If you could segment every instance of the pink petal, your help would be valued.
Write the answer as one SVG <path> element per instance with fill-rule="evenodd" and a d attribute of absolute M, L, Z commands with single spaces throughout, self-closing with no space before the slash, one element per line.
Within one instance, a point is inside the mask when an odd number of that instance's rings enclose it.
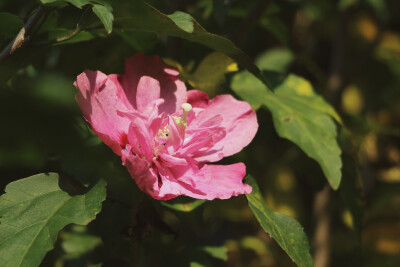
<path fill-rule="evenodd" d="M 166 195 L 169 199 L 175 196 L 183 195 L 199 199 L 205 199 L 212 200 L 216 198 L 225 199 L 242 194 L 247 194 L 251 193 L 252 189 L 249 185 L 241 183 L 245 175 L 245 166 L 242 162 L 237 164 L 227 165 L 209 165 L 207 164 L 200 167 L 186 166 L 185 167 L 177 166 L 168 169 L 166 168 L 159 170 L 163 183 L 160 189 L 160 196 L 163 200 Z"/>
<path fill-rule="evenodd" d="M 183 141 L 183 138 L 180 133 L 180 130 L 176 124 L 176 123 L 172 116 L 169 116 L 168 120 L 169 138 L 169 142 L 166 144 L 171 145 L 172 145 L 171 149 L 168 147 L 167 149 L 172 153 L 178 149 L 181 145 Z"/>
<path fill-rule="evenodd" d="M 220 160 L 223 157 L 229 156 L 239 152 L 253 140 L 258 128 L 257 118 L 255 113 L 247 102 L 237 100 L 230 95 L 220 95 L 209 101 L 207 106 L 188 126 L 187 131 L 194 131 L 202 126 L 202 124 L 215 117 L 215 114 L 219 114 L 223 118 L 219 126 L 225 128 L 226 136 L 220 140 L 214 145 L 213 149 L 197 155 L 195 159 L 201 162 L 212 162 Z"/>
<path fill-rule="evenodd" d="M 153 139 L 151 136 L 145 123 L 142 119 L 138 118 L 136 118 L 131 124 L 130 129 L 129 127 L 128 138 L 129 142 L 135 149 L 134 151 L 138 154 L 142 155 L 146 157 L 148 161 L 152 161 L 153 155 L 152 143 Z M 141 153 L 137 152 L 136 148 L 138 148 L 140 152 Z"/>
<path fill-rule="evenodd" d="M 215 152 L 221 153 L 220 158 L 224 157 L 222 153 L 214 149 L 215 144 L 226 136 L 226 132 L 224 128 L 216 126 L 212 126 L 214 127 L 202 128 L 201 130 L 195 131 L 191 134 L 187 131 L 187 136 L 182 147 L 178 152 L 179 154 L 188 156 L 193 157 L 200 156 L 207 152 L 208 153 Z"/>
<path fill-rule="evenodd" d="M 123 163 L 128 170 L 131 176 L 136 182 L 139 188 L 144 192 L 156 199 L 159 199 L 159 187 L 158 176 L 157 172 L 154 168 L 150 168 L 148 161 L 142 159 L 138 156 L 131 155 L 123 149 L 122 155 L 122 159 Z"/>
<path fill-rule="evenodd" d="M 252 190 L 251 186 L 241 183 L 246 173 L 246 166 L 242 163 L 237 163 L 230 165 L 212 165 L 206 164 L 202 167 L 200 171 L 204 173 L 204 178 L 200 180 L 196 180 L 196 189 L 207 193 L 205 199 L 211 200 L 215 198 L 223 199 L 227 199 L 232 196 L 236 196 L 240 194 L 250 194 Z"/>
<path fill-rule="evenodd" d="M 192 105 L 192 107 L 196 107 L 203 108 L 207 107 L 209 99 L 209 97 L 205 92 L 197 90 L 189 90 L 187 93 L 187 98 L 188 96 L 187 103 L 188 103 Z"/>
<path fill-rule="evenodd" d="M 102 141 L 112 148 L 115 153 L 120 155 L 121 146 L 122 144 L 121 135 L 128 132 L 128 129 L 130 122 L 128 118 L 124 118 L 118 115 L 117 111 L 120 109 L 130 109 L 126 105 L 127 102 L 121 89 L 120 85 L 115 83 L 113 79 L 109 79 L 106 75 L 99 71 L 93 71 L 87 70 L 78 76 L 76 81 L 74 84 L 78 91 L 76 99 L 86 121 L 90 124 L 92 128 L 98 135 Z"/>
<path fill-rule="evenodd" d="M 158 156 L 162 159 L 162 165 L 166 167 L 171 167 L 179 165 L 186 165 L 189 163 L 183 158 L 181 158 L 173 156 L 167 153 L 162 153 Z"/>
<path fill-rule="evenodd" d="M 166 100 L 159 108 L 160 113 L 165 112 L 169 114 L 175 113 L 187 99 L 186 85 L 176 76 L 180 73 L 171 67 L 165 64 L 159 56 L 148 57 L 142 53 L 137 53 L 133 56 L 125 60 L 125 76 L 121 79 L 125 92 L 133 107 L 140 111 L 141 111 L 151 102 L 160 98 Z"/>

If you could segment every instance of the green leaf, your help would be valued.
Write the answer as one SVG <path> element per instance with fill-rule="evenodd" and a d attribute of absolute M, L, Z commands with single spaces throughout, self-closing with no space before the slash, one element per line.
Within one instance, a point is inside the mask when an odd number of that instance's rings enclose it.
<path fill-rule="evenodd" d="M 108 34 L 110 34 L 112 31 L 113 22 L 114 18 L 112 13 L 112 9 L 110 6 L 108 7 L 98 4 L 93 4 L 93 11 L 99 18 L 103 24 Z"/>
<path fill-rule="evenodd" d="M 214 258 L 219 259 L 223 261 L 225 261 L 228 259 L 227 254 L 227 248 L 224 246 L 205 246 L 200 249 L 207 253 Z"/>
<path fill-rule="evenodd" d="M 228 39 L 208 32 L 193 18 L 188 14 L 181 12 L 177 12 L 168 16 L 162 13 L 153 7 L 140 1 L 130 2 L 114 0 L 115 18 L 115 24 L 120 26 L 127 30 L 135 30 L 159 33 L 181 38 L 202 44 L 210 48 L 223 53 L 227 55 L 247 69 L 257 77 L 263 81 L 265 80 L 259 69 L 255 66 L 250 58 L 242 51 L 238 48 Z"/>
<path fill-rule="evenodd" d="M 96 236 L 86 233 L 86 227 L 82 226 L 74 225 L 71 232 L 61 232 L 60 237 L 62 241 L 61 245 L 66 254 L 64 258 L 71 259 L 77 259 L 83 255 L 88 253 L 94 250 L 94 249 L 102 244 L 102 239 L 98 236 Z"/>
<path fill-rule="evenodd" d="M 275 71 L 281 73 L 282 73 L 286 72 L 288 68 L 293 61 L 294 60 L 294 56 L 292 52 L 288 49 L 284 48 L 274 48 L 276 49 L 272 49 L 268 50 L 259 56 L 256 61 L 256 65 L 261 69 L 264 70 Z"/>
<path fill-rule="evenodd" d="M 250 176 L 248 176 L 245 181 L 247 184 L 251 185 L 253 189 L 251 194 L 246 195 L 251 209 L 264 230 L 272 237 L 298 266 L 303 267 L 313 266 L 313 261 L 309 251 L 309 245 L 307 237 L 304 232 L 302 226 L 294 219 L 283 214 L 277 213 L 267 208 L 265 201 L 254 178 Z"/>
<path fill-rule="evenodd" d="M 112 29 L 114 17 L 112 13 L 113 9 L 109 2 L 105 0 L 50 0 L 40 0 L 42 4 L 50 4 L 67 2 L 70 3 L 80 9 L 84 6 L 89 4 L 92 5 L 92 9 L 93 11 L 97 16 L 103 24 L 108 34 L 112 33 Z"/>
<path fill-rule="evenodd" d="M 191 33 L 193 33 L 194 27 L 194 19 L 188 14 L 183 12 L 177 11 L 170 15 L 167 15 L 178 27 L 186 32 Z"/>
<path fill-rule="evenodd" d="M 159 41 L 158 38 L 155 33 L 149 32 L 138 31 L 121 29 L 118 29 L 114 30 L 114 34 L 115 33 L 121 37 L 126 42 L 132 47 L 136 50 L 144 52 L 151 51 Z"/>
<path fill-rule="evenodd" d="M 45 5 L 51 4 L 58 3 L 68 2 L 75 6 L 79 8 L 81 8 L 85 5 L 90 3 L 89 2 L 88 0 L 40 0 L 41 3 Z"/>
<path fill-rule="evenodd" d="M 338 6 L 339 10 L 343 11 L 344 10 L 348 9 L 348 8 L 353 6 L 357 4 L 358 4 L 359 0 L 341 0 L 338 2 Z"/>
<path fill-rule="evenodd" d="M 23 21 L 17 16 L 9 13 L 4 12 L 0 12 L 0 36 L 2 36 L 6 39 L 11 39 L 15 37 L 24 25 Z"/>
<path fill-rule="evenodd" d="M 0 266 L 38 266 L 47 252 L 52 249 L 58 233 L 62 229 L 67 225 L 72 223 L 85 225 L 92 221 L 101 210 L 102 202 L 105 198 L 106 194 L 106 184 L 102 179 L 85 194 L 79 195 L 75 193 L 73 196 L 59 188 L 63 183 L 63 179 L 60 179 L 58 174 L 51 173 L 49 174 L 40 174 L 13 182 L 8 185 L 5 190 L 6 193 L 0 197 L 0 214 L 1 218 L 0 231 Z"/>
<path fill-rule="evenodd" d="M 190 198 L 178 198 L 180 199 L 175 199 L 167 201 L 163 201 L 159 203 L 162 203 L 160 204 L 171 209 L 182 212 L 190 212 L 194 210 L 199 207 L 206 202 L 206 200 L 202 200 L 200 199 L 194 200 Z"/>
<path fill-rule="evenodd" d="M 269 15 L 271 16 L 264 16 L 264 17 L 260 19 L 260 26 L 262 26 L 263 27 L 279 40 L 280 42 L 286 46 L 290 46 L 291 44 L 291 35 L 289 30 L 284 21 L 282 21 L 281 17 L 275 16 Z"/>
<path fill-rule="evenodd" d="M 294 75 L 290 75 L 279 85 L 274 89 L 274 93 L 268 90 L 266 86 L 248 72 L 242 72 L 234 75 L 231 85 L 232 89 L 241 97 L 253 105 L 261 104 L 268 108 L 272 113 L 274 124 L 279 136 L 289 139 L 296 144 L 310 157 L 317 161 L 321 167 L 332 188 L 336 190 L 339 186 L 341 178 L 341 172 L 342 162 L 340 157 L 341 151 L 337 143 L 336 136 L 336 127 L 332 117 L 341 122 L 340 118 L 333 108 L 320 96 L 315 94 L 309 82 L 304 79 Z"/>

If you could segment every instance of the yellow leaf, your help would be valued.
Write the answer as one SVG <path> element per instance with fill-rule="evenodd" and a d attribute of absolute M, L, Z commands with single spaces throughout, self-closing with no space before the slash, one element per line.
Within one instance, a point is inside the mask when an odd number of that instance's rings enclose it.
<path fill-rule="evenodd" d="M 187 76 L 189 84 L 190 84 L 197 89 L 202 90 L 206 92 L 211 96 L 215 95 L 217 91 L 225 81 L 225 75 L 226 73 L 238 71 L 238 67 L 236 63 L 229 57 L 222 53 L 218 52 L 213 52 L 205 57 L 200 63 L 196 69 L 193 73 Z"/>
<path fill-rule="evenodd" d="M 184 68 L 183 67 L 180 63 L 172 59 L 168 58 L 164 58 L 163 60 L 166 64 L 179 70 L 180 73 L 184 72 Z"/>

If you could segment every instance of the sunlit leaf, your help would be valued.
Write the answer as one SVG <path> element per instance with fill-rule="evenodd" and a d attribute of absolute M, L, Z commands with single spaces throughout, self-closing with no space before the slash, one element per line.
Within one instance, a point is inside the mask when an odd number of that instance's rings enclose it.
<path fill-rule="evenodd" d="M 195 88 L 207 92 L 210 96 L 214 96 L 216 92 L 219 88 L 224 82 L 226 73 L 233 72 L 238 70 L 237 64 L 229 57 L 222 53 L 218 52 L 214 52 L 206 56 L 200 63 L 194 72 L 191 74 L 185 75 L 191 85 Z"/>
<path fill-rule="evenodd" d="M 298 266 L 305 267 L 309 267 L 313 266 L 313 261 L 309 252 L 309 245 L 307 237 L 304 232 L 302 226 L 294 219 L 290 217 L 273 211 L 267 208 L 263 197 L 254 178 L 248 175 L 245 182 L 252 186 L 253 190 L 251 194 L 246 195 L 251 209 L 264 230 L 273 238 Z"/>
<path fill-rule="evenodd" d="M 177 11 L 170 15 L 167 15 L 178 27 L 186 32 L 191 33 L 193 32 L 194 28 L 194 19 L 188 14 L 183 12 Z"/>
<path fill-rule="evenodd" d="M 0 197 L 0 214 L 1 218 L 0 231 L 0 266 L 38 266 L 47 252 L 53 248 L 58 232 L 67 225 L 73 223 L 85 225 L 94 219 L 96 214 L 100 212 L 103 201 L 106 195 L 105 183 L 102 179 L 85 194 L 76 194 L 71 195 L 61 189 L 62 181 L 57 174 L 51 173 L 49 174 L 40 174 L 10 183 L 5 189 L 6 193 Z"/>
<path fill-rule="evenodd" d="M 321 167 L 332 188 L 337 189 L 339 186 L 341 178 L 341 168 L 342 164 L 340 156 L 341 151 L 337 143 L 336 136 L 336 127 L 332 117 L 341 122 L 340 118 L 335 111 L 322 97 L 315 94 L 309 82 L 295 75 L 291 75 L 282 83 L 274 89 L 274 93 L 268 90 L 266 86 L 248 72 L 242 72 L 234 75 L 231 86 L 234 91 L 245 100 L 252 104 L 261 104 L 268 108 L 272 114 L 275 127 L 279 135 L 290 140 L 296 144 L 310 157 L 316 160 Z"/>

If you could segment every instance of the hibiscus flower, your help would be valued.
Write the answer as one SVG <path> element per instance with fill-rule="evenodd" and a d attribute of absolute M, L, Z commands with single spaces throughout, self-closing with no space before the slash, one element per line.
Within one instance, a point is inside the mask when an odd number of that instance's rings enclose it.
<path fill-rule="evenodd" d="M 165 64 L 159 56 L 148 57 L 141 52 L 125 60 L 125 75 L 112 74 L 108 76 L 101 72 L 87 70 L 80 74 L 74 84 L 78 91 L 76 99 L 86 121 L 103 142 L 121 157 L 122 161 L 141 190 L 156 199 L 167 200 L 183 195 L 199 199 L 225 199 L 242 194 L 249 194 L 253 188 L 242 182 L 246 172 L 244 164 L 218 165 L 207 163 L 215 162 L 240 151 L 251 142 L 258 128 L 256 115 L 247 102 L 237 100 L 230 95 L 220 95 L 211 100 L 206 93 L 198 90 L 187 90 L 185 84 L 179 79 L 177 70 Z"/>

